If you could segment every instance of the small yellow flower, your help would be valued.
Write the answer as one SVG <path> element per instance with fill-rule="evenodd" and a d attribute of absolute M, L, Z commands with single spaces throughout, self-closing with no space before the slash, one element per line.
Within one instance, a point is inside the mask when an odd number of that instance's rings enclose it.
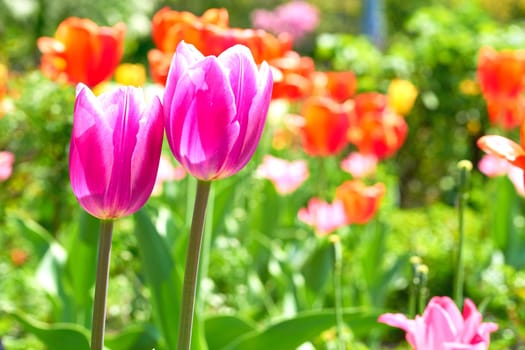
<path fill-rule="evenodd" d="M 116 69 L 115 74 L 115 80 L 118 84 L 125 85 L 130 85 L 138 87 L 144 86 L 146 82 L 146 71 L 145 67 L 141 64 L 124 63 L 119 65 Z"/>
<path fill-rule="evenodd" d="M 465 79 L 460 82 L 459 89 L 462 94 L 467 95 L 474 96 L 479 94 L 480 93 L 480 89 L 479 84 L 475 81 L 471 79 Z"/>
<path fill-rule="evenodd" d="M 387 93 L 388 99 L 388 105 L 398 114 L 402 116 L 406 116 L 411 110 L 417 97 L 418 93 L 417 89 L 410 81 L 406 80 L 399 79 L 395 79 L 390 82 Z"/>

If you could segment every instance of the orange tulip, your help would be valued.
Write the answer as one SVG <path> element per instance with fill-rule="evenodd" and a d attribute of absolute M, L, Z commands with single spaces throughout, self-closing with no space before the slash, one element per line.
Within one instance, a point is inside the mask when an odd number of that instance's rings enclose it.
<path fill-rule="evenodd" d="M 332 71 L 328 72 L 315 72 L 315 83 L 316 93 L 320 95 L 326 95 L 331 97 L 340 102 L 343 102 L 352 97 L 355 93 L 357 89 L 357 80 L 355 74 L 350 71 Z"/>
<path fill-rule="evenodd" d="M 342 201 L 346 215 L 348 224 L 364 224 L 371 220 L 377 211 L 381 200 L 386 191 L 386 186 L 382 183 L 378 183 L 372 186 L 366 186 L 361 180 L 349 180 L 340 185 L 336 190 L 335 198 Z"/>
<path fill-rule="evenodd" d="M 228 13 L 226 9 L 209 9 L 200 17 L 188 12 L 179 12 L 165 7 L 155 14 L 152 21 L 152 34 L 156 49 L 151 50 L 148 55 L 152 77 L 158 83 L 165 84 L 167 74 L 172 57 L 179 42 L 183 40 L 188 44 L 192 44 L 206 56 L 211 55 L 217 56 L 228 48 L 237 44 L 243 44 L 251 50 L 257 64 L 283 55 L 283 53 L 291 49 L 292 43 L 289 35 L 275 36 L 262 30 L 229 28 Z"/>
<path fill-rule="evenodd" d="M 347 135 L 350 142 L 356 145 L 361 153 L 366 154 L 374 154 L 377 158 L 382 159 L 386 158 L 394 154 L 403 145 L 408 131 L 408 127 L 403 117 L 395 113 L 387 107 L 387 100 L 386 96 L 378 93 L 370 92 L 372 93 L 363 93 L 355 97 L 355 103 L 353 113 L 351 113 L 351 126 Z"/>
<path fill-rule="evenodd" d="M 478 78 L 483 95 L 487 102 L 490 121 L 492 124 L 500 126 L 506 129 L 511 129 L 517 126 L 522 122 L 524 113 L 524 101 L 521 95 L 524 91 L 525 65 L 525 50 L 505 50 L 498 52 L 489 47 L 484 47 L 479 51 L 478 64 Z"/>
<path fill-rule="evenodd" d="M 305 102 L 302 109 L 302 115 L 304 119 L 304 124 L 301 130 L 302 141 L 305 152 L 311 155 L 326 156 L 334 155 L 338 153 L 347 146 L 348 142 L 346 136 L 349 126 L 349 118 L 347 105 L 338 103 L 330 98 L 324 97 L 310 97 Z"/>
<path fill-rule="evenodd" d="M 123 23 L 119 23 L 112 27 L 100 27 L 91 20 L 74 17 L 69 17 L 59 24 L 54 37 L 42 37 L 37 40 L 38 49 L 42 52 L 41 65 L 42 72 L 52 79 L 75 84 L 82 82 L 88 86 L 93 87 L 110 78 L 122 57 L 124 49 L 124 40 L 126 28 Z"/>
<path fill-rule="evenodd" d="M 315 64 L 312 58 L 305 56 L 300 56 L 296 51 L 288 51 L 281 57 L 268 61 L 274 69 L 274 82 L 272 98 L 284 98 L 292 100 L 300 99 L 310 95 L 313 87 L 312 80 L 312 75 L 315 70 Z"/>

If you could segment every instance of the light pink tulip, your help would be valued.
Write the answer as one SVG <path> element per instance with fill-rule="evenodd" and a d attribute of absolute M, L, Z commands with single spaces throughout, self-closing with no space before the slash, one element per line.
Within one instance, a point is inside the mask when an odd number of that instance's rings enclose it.
<path fill-rule="evenodd" d="M 283 194 L 288 194 L 293 192 L 308 178 L 309 174 L 306 162 L 303 160 L 289 161 L 269 155 L 264 156 L 262 164 L 259 165 L 256 172 L 258 176 L 272 181 L 278 193 Z"/>
<path fill-rule="evenodd" d="M 370 175 L 374 174 L 376 171 L 378 160 L 376 156 L 372 154 L 362 154 L 358 152 L 351 152 L 346 158 L 341 161 L 341 168 L 345 171 L 349 173 L 355 178 L 360 179 Z"/>
<path fill-rule="evenodd" d="M 309 200 L 307 208 L 303 208 L 299 210 L 298 215 L 299 220 L 309 225 L 314 227 L 316 233 L 321 236 L 327 235 L 341 227 L 345 226 L 347 221 L 343 204 L 342 202 L 337 200 L 330 204 L 318 198 L 313 198 Z"/>
<path fill-rule="evenodd" d="M 490 334 L 498 329 L 497 324 L 489 322 L 482 322 L 482 316 L 471 299 L 465 299 L 462 315 L 452 300 L 448 297 L 432 297 L 422 316 L 417 315 L 413 321 L 402 314 L 384 314 L 379 317 L 378 321 L 385 324 L 402 329 L 406 332 L 406 339 L 413 349 L 418 350 L 485 350 L 489 348 L 490 340 Z"/>
<path fill-rule="evenodd" d="M 489 177 L 493 177 L 500 176 L 507 174 L 508 170 L 511 165 L 506 159 L 490 154 L 487 154 L 482 157 L 478 163 L 478 168 L 480 172 Z"/>
<path fill-rule="evenodd" d="M 159 98 L 154 98 L 150 106 L 145 103 L 142 90 L 134 87 L 121 87 L 96 97 L 86 85 L 78 84 L 77 89 L 72 136 L 70 146 L 69 166 L 72 189 L 81 206 L 92 215 L 101 219 L 114 219 L 132 214 L 143 206 L 151 194 L 157 173 L 163 138 L 163 127 L 162 108 Z"/>
<path fill-rule="evenodd" d="M 217 57 L 213 56 L 205 57 L 192 45 L 181 42 L 178 46 L 170 67 L 164 97 L 164 109 L 167 138 L 171 149 L 178 162 L 191 174 L 198 179 L 206 181 L 228 177 L 240 171 L 250 160 L 259 142 L 266 119 L 270 101 L 273 81 L 269 66 L 264 61 L 258 69 L 248 48 L 241 45 L 236 45 L 226 50 Z"/>
<path fill-rule="evenodd" d="M 12 173 L 12 169 L 14 161 L 15 158 L 13 153 L 8 151 L 1 151 L 0 154 L 0 182 L 6 180 L 10 177 Z"/>

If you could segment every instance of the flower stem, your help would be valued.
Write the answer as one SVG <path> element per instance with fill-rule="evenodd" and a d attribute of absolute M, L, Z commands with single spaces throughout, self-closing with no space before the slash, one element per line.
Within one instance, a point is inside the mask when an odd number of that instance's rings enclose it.
<path fill-rule="evenodd" d="M 333 243 L 334 251 L 334 266 L 333 279 L 334 287 L 335 309 L 336 322 L 337 344 L 337 349 L 342 350 L 346 348 L 345 344 L 344 333 L 344 321 L 342 291 L 341 281 L 342 267 L 342 249 L 339 235 L 332 235 L 329 240 Z"/>
<path fill-rule="evenodd" d="M 190 233 L 183 286 L 183 290 L 177 350 L 189 350 L 191 345 L 191 340 L 195 303 L 200 254 L 206 210 L 211 183 L 209 182 L 198 180 L 196 196 L 191 228 Z"/>
<path fill-rule="evenodd" d="M 464 268 L 463 256 L 464 236 L 464 217 L 465 203 L 468 197 L 468 183 L 470 172 L 472 168 L 472 163 L 466 159 L 462 161 L 458 162 L 459 174 L 458 193 L 458 229 L 459 233 L 456 262 L 456 270 L 454 282 L 454 299 L 457 306 L 461 308 L 463 301 Z"/>
<path fill-rule="evenodd" d="M 113 226 L 113 221 L 109 220 L 101 220 L 98 253 L 98 257 L 96 277 L 95 291 L 93 311 L 91 342 L 91 350 L 103 350 L 104 346 L 105 319 L 106 317 L 106 303 L 109 272 Z"/>

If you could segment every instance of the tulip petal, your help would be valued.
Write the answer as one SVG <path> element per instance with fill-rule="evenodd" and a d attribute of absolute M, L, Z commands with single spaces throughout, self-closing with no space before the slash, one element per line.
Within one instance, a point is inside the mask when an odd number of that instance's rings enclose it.
<path fill-rule="evenodd" d="M 104 195 L 111 171 L 110 167 L 113 161 L 113 146 L 111 138 L 111 130 L 108 124 L 104 122 L 103 113 L 95 97 L 89 88 L 80 83 L 77 89 L 77 97 L 74 110 L 74 120 L 69 159 L 70 177 L 72 188 L 75 195 L 84 208 L 93 215 L 98 216 L 100 207 L 99 199 Z"/>
<path fill-rule="evenodd" d="M 159 166 L 164 130 L 164 125 L 162 111 L 162 106 L 159 99 L 155 97 L 152 102 L 141 115 L 139 120 L 140 128 L 137 135 L 137 143 L 131 161 L 132 176 L 131 179 L 132 188 L 131 186 L 132 201 L 128 211 L 134 212 L 141 208 L 148 199 L 153 189 Z M 144 174 L 150 174 L 145 177 Z"/>
<path fill-rule="evenodd" d="M 489 154 L 495 155 L 507 159 L 511 163 L 521 168 L 525 168 L 525 152 L 521 146 L 513 141 L 502 136 L 496 135 L 486 135 L 477 140 L 477 144 L 482 150 Z"/>
<path fill-rule="evenodd" d="M 167 78 L 165 92 L 163 99 L 164 105 L 164 111 L 165 115 L 169 115 L 170 106 L 172 105 L 173 99 L 180 78 L 188 68 L 204 58 L 201 52 L 196 49 L 194 45 L 187 44 L 182 40 L 177 47 L 176 53 L 173 56 Z"/>
<path fill-rule="evenodd" d="M 179 79 L 177 91 L 173 98 L 172 104 L 168 114 L 172 117 L 167 119 L 167 128 L 170 135 L 172 150 L 176 157 L 186 168 L 192 174 L 203 180 L 210 180 L 216 176 L 231 150 L 239 134 L 239 125 L 234 118 L 236 111 L 234 97 L 224 72 L 218 63 L 216 57 L 209 56 L 196 64 L 189 67 Z"/>

